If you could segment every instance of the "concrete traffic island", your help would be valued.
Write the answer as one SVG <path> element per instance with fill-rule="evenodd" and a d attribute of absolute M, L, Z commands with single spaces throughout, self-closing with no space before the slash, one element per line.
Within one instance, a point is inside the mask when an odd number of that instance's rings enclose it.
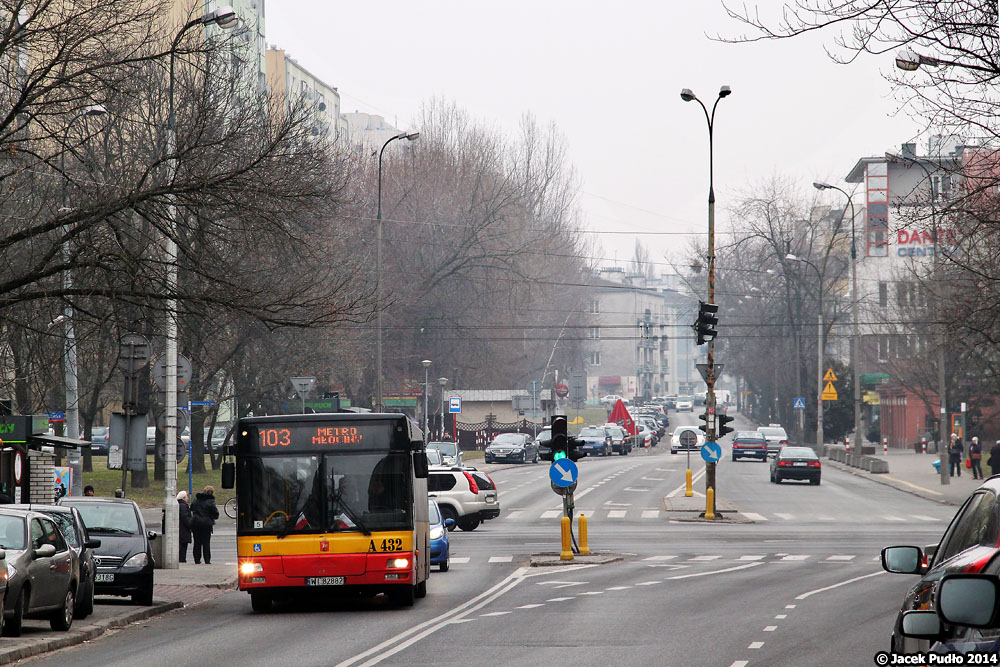
<path fill-rule="evenodd" d="M 529 563 L 531 567 L 540 567 L 563 566 L 583 564 L 592 565 L 599 565 L 624 561 L 624 554 L 608 552 L 599 552 L 587 554 L 577 554 L 570 560 L 562 560 L 559 552 L 549 552 L 545 553 L 531 554 Z"/>
<path fill-rule="evenodd" d="M 705 518 L 706 506 L 706 498 L 702 496 L 694 496 L 690 497 L 677 495 L 672 497 L 668 496 L 662 499 L 662 508 L 667 514 L 667 520 L 675 522 L 720 523 L 727 524 L 744 524 L 754 522 L 741 516 L 736 505 L 726 499 L 716 499 L 715 506 L 715 517 L 711 519 Z"/>

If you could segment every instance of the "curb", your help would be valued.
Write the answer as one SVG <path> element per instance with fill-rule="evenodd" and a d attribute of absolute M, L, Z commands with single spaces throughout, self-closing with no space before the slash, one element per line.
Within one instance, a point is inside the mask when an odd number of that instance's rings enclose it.
<path fill-rule="evenodd" d="M 79 630 L 72 630 L 64 635 L 57 638 L 47 639 L 24 646 L 0 652 L 0 664 L 10 664 L 26 658 L 35 656 L 77 645 L 96 638 L 108 631 L 126 626 L 132 623 L 150 618 L 183 607 L 183 603 L 178 601 L 156 603 L 152 606 L 102 620 L 90 625 L 86 625 Z"/>
<path fill-rule="evenodd" d="M 954 502 L 950 500 L 937 498 L 926 495 L 904 485 L 898 485 L 881 475 L 876 475 L 842 464 L 831 459 L 827 459 L 828 464 L 839 470 L 847 472 L 855 476 L 870 480 L 895 489 L 942 505 L 959 506 L 964 502 Z"/>

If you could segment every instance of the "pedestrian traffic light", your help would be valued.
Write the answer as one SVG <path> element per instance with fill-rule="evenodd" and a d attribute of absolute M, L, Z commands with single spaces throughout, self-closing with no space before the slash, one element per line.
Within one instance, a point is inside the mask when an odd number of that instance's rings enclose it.
<path fill-rule="evenodd" d="M 696 333 L 696 339 L 697 345 L 701 345 L 710 340 L 714 340 L 717 334 L 716 327 L 718 323 L 717 313 L 719 307 L 715 304 L 699 301 L 699 309 L 698 318 L 694 326 Z"/>
<path fill-rule="evenodd" d="M 699 415 L 699 419 L 705 423 L 699 426 L 698 428 L 707 434 L 708 432 L 708 416 L 707 412 Z"/>
<path fill-rule="evenodd" d="M 562 415 L 552 416 L 551 427 L 551 438 L 549 444 L 550 452 L 546 454 L 542 454 L 541 459 L 549 461 L 556 461 L 568 457 L 569 441 L 567 429 L 567 417 Z"/>
<path fill-rule="evenodd" d="M 731 427 L 726 426 L 727 423 L 733 421 L 734 417 L 730 417 L 723 413 L 719 413 L 717 416 L 717 438 L 720 438 L 735 430 Z"/>

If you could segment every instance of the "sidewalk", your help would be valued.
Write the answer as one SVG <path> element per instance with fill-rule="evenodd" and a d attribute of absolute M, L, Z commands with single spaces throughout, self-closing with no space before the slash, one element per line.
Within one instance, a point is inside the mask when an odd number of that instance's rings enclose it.
<path fill-rule="evenodd" d="M 965 468 L 963 464 L 960 477 L 949 477 L 949 485 L 941 485 L 940 476 L 931 463 L 940 459 L 938 454 L 917 454 L 910 450 L 890 449 L 887 455 L 883 455 L 880 450 L 877 456 L 888 460 L 890 471 L 886 474 L 874 474 L 827 459 L 822 464 L 882 483 L 927 499 L 950 505 L 960 506 L 970 494 L 981 485 L 982 481 L 972 479 L 971 470 Z"/>

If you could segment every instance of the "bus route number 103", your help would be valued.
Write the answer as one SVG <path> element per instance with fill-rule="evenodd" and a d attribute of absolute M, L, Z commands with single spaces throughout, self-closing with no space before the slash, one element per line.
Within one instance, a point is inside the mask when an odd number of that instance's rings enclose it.
<path fill-rule="evenodd" d="M 280 429 L 259 429 L 260 445 L 262 447 L 290 446 L 290 433 L 289 429 L 282 428 Z"/>

